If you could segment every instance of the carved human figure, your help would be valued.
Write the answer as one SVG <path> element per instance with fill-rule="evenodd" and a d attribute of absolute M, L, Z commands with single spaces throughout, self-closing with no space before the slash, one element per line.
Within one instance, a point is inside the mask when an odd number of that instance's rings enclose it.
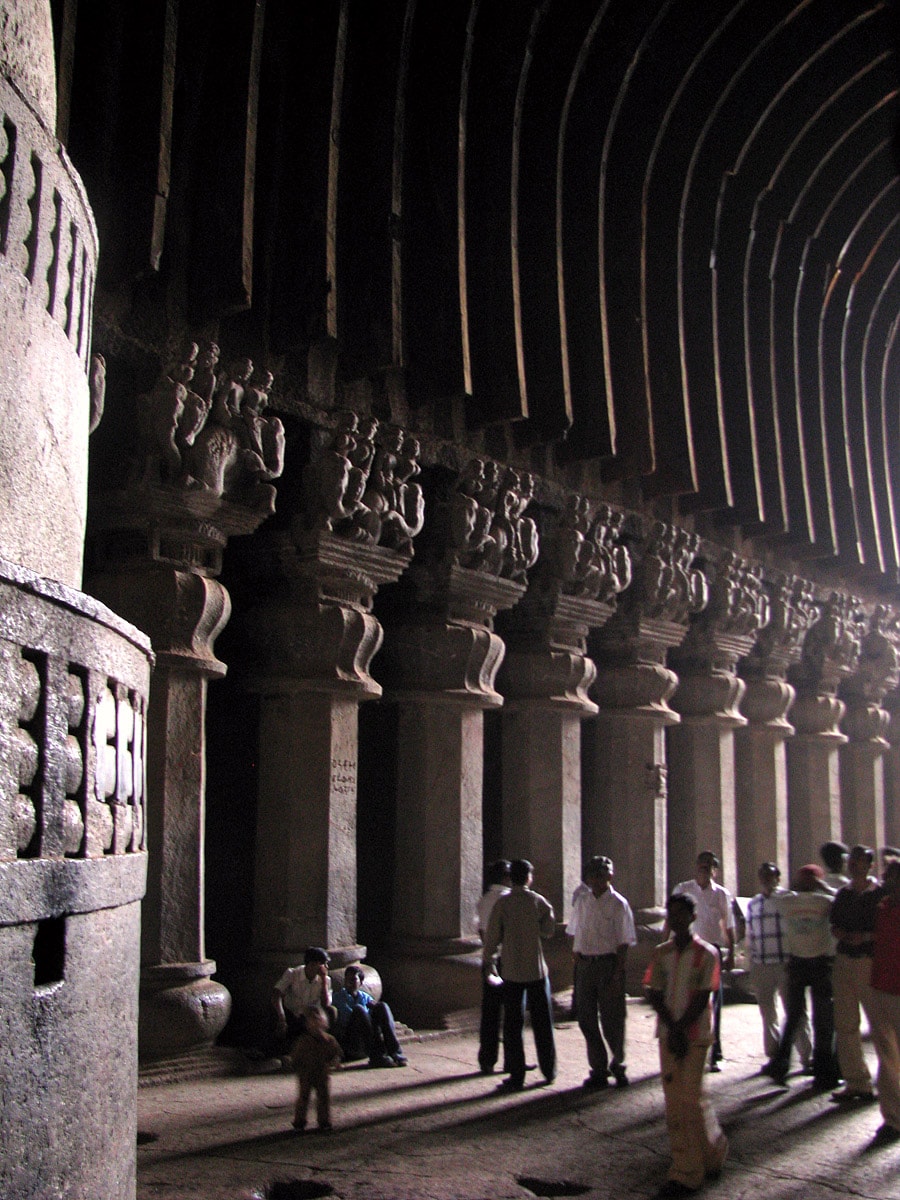
<path fill-rule="evenodd" d="M 156 384 L 150 393 L 140 397 L 138 401 L 138 426 L 143 460 L 140 478 L 144 484 L 175 483 L 181 475 L 182 457 L 176 436 L 188 394 L 188 385 L 193 377 L 197 346 L 191 342 L 182 353 L 182 358 Z"/>
<path fill-rule="evenodd" d="M 104 356 L 98 353 L 92 354 L 89 378 L 89 433 L 93 433 L 98 426 L 103 415 L 105 404 L 106 378 L 106 365 Z"/>
<path fill-rule="evenodd" d="M 240 359 L 219 378 L 213 398 L 212 408 L 205 424 L 197 436 L 189 455 L 188 485 L 220 495 L 224 494 L 240 483 L 243 465 L 241 455 L 242 447 L 237 428 L 241 418 L 241 409 L 246 387 L 254 370 L 250 359 Z"/>

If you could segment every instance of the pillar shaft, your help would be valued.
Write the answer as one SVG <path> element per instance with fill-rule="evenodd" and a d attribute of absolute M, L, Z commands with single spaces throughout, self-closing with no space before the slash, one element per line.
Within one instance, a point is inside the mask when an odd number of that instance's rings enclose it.
<path fill-rule="evenodd" d="M 503 853 L 510 858 L 529 858 L 534 864 L 540 890 L 553 904 L 558 922 L 568 921 L 572 894 L 581 877 L 581 717 L 578 713 L 521 703 L 503 711 Z"/>
<path fill-rule="evenodd" d="M 787 879 L 789 852 L 787 762 L 784 733 L 762 726 L 752 725 L 735 733 L 737 870 L 736 892 L 741 895 L 753 895 L 758 889 L 757 871 L 762 862 L 774 861 Z"/>
<path fill-rule="evenodd" d="M 358 706 L 356 700 L 314 690 L 262 696 L 260 708 L 260 761 L 254 909 L 254 948 L 260 954 L 284 955 L 295 964 L 307 945 L 314 944 L 354 956 L 361 949 L 356 944 L 356 789 Z"/>
<path fill-rule="evenodd" d="M 673 707 L 682 714 L 682 722 L 668 731 L 669 794 L 668 799 L 668 848 L 670 885 L 693 876 L 697 853 L 705 850 L 713 850 L 721 861 L 721 880 L 731 891 L 736 888 L 737 872 L 736 782 L 734 730 L 746 722 L 736 709 L 744 690 L 744 682 L 726 670 L 682 678 L 673 700 Z"/>
<path fill-rule="evenodd" d="M 743 895 L 754 895 L 758 885 L 757 874 L 759 866 L 764 861 L 776 861 L 786 879 L 788 870 L 788 804 L 786 739 L 793 736 L 794 729 L 785 716 L 794 698 L 794 689 L 781 678 L 767 677 L 748 679 L 740 710 L 750 723 L 735 731 L 737 865 L 737 893 Z"/>
<path fill-rule="evenodd" d="M 664 907 L 666 896 L 667 783 L 665 726 L 676 718 L 671 713 L 669 722 L 647 713 L 601 709 L 596 721 L 594 787 L 592 794 L 584 797 L 582 838 L 587 853 L 608 853 L 615 863 L 615 885 L 636 910 Z"/>
<path fill-rule="evenodd" d="M 886 744 L 879 740 L 858 741 L 852 740 L 839 751 L 842 824 L 844 834 L 849 843 L 861 843 L 878 849 L 886 844 L 884 757 Z"/>
<path fill-rule="evenodd" d="M 844 710 L 844 704 L 833 695 L 824 694 L 820 696 L 799 696 L 791 715 L 798 733 L 787 746 L 790 844 L 789 848 L 791 873 L 805 863 L 818 861 L 818 849 L 826 840 L 842 840 L 839 751 L 846 739 L 836 726 Z"/>
<path fill-rule="evenodd" d="M 480 891 L 482 868 L 483 713 L 480 706 L 442 703 L 439 697 L 422 696 L 400 704 L 397 815 L 397 851 L 394 899 L 394 934 L 399 944 L 418 943 L 420 949 L 447 954 L 473 945 L 476 935 L 474 909 Z"/>
<path fill-rule="evenodd" d="M 204 674 L 161 667 L 152 675 L 148 716 L 148 848 L 152 863 L 142 926 L 142 962 L 146 965 L 205 963 L 204 892 L 205 798 L 205 724 L 207 679 Z"/>

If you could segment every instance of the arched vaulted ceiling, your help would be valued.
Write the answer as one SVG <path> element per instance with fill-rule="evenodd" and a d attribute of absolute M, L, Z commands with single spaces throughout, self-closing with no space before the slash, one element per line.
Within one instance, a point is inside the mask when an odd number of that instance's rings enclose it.
<path fill-rule="evenodd" d="M 135 277 L 156 277 L 178 298 L 186 323 L 231 318 L 259 352 L 284 361 L 330 343 L 346 379 L 398 372 L 413 414 L 464 396 L 470 429 L 511 421 L 518 444 L 553 443 L 559 465 L 595 460 L 603 480 L 639 477 L 645 497 L 677 497 L 681 507 L 880 583 L 900 580 L 900 191 L 898 187 L 896 6 L 871 0 L 547 0 L 146 0 L 138 5 L 55 3 L 61 69 L 61 131 L 87 183 L 106 250 L 101 281 L 111 294 Z"/>

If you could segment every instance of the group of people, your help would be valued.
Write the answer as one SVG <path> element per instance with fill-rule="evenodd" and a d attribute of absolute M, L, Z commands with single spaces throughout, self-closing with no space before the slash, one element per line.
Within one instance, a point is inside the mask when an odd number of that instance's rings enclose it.
<path fill-rule="evenodd" d="M 286 970 L 274 986 L 272 1000 L 278 1045 L 290 1047 L 290 1060 L 298 1078 L 298 1094 L 292 1126 L 299 1132 L 305 1131 L 311 1094 L 316 1093 L 318 1128 L 322 1131 L 332 1130 L 329 1073 L 342 1063 L 367 1058 L 372 1068 L 404 1067 L 408 1061 L 401 1048 L 392 1011 L 387 1003 L 377 1000 L 364 988 L 365 972 L 356 964 L 345 967 L 342 988 L 333 993 L 327 950 L 313 945 L 305 950 L 303 964 Z"/>
<path fill-rule="evenodd" d="M 796 871 L 790 892 L 779 888 L 780 872 L 775 863 L 763 863 L 759 869 L 760 891 L 748 905 L 747 938 L 751 978 L 762 1016 L 764 1044 L 769 1059 L 761 1072 L 785 1087 L 794 1046 L 798 1050 L 804 1071 L 812 1075 L 815 1088 L 832 1091 L 831 1100 L 842 1105 L 875 1101 L 873 1082 L 862 1051 L 860 1012 L 867 1016 L 879 1061 L 878 1092 L 884 1123 L 877 1135 L 881 1141 L 900 1139 L 900 1096 L 898 1044 L 900 988 L 900 852 L 886 848 L 880 883 L 876 876 L 875 854 L 868 846 L 827 843 L 820 852 L 826 868 L 812 862 Z M 780 995 L 786 1016 L 779 1031 L 775 998 Z M 812 1044 L 806 1007 L 807 990 L 812 1003 Z"/>
<path fill-rule="evenodd" d="M 689 1196 L 722 1170 L 729 1147 L 704 1088 L 704 1074 L 721 1070 L 721 1012 L 723 971 L 733 969 L 736 943 L 745 937 L 752 986 L 760 1008 L 767 1061 L 761 1072 L 785 1087 L 794 1045 L 815 1089 L 831 1090 L 834 1103 L 857 1104 L 876 1099 L 862 1050 L 859 1009 L 867 1015 L 879 1061 L 877 1087 L 883 1122 L 874 1139 L 881 1144 L 900 1140 L 900 853 L 887 847 L 881 883 L 873 875 L 875 858 L 870 848 L 829 843 L 821 849 L 825 866 L 810 863 L 796 871 L 791 890 L 781 889 L 778 865 L 767 861 L 758 870 L 760 889 L 743 914 L 733 896 L 716 879 L 720 862 L 710 850 L 698 854 L 694 877 L 675 886 L 666 905 L 665 940 L 653 949 L 643 980 L 646 998 L 656 1012 L 661 1072 L 672 1161 L 661 1196 Z M 494 1072 L 502 1017 L 505 1079 L 499 1088 L 511 1092 L 523 1088 L 526 1068 L 522 1034 L 525 1005 L 530 1009 L 538 1062 L 547 1083 L 555 1076 L 555 1056 L 547 970 L 540 944 L 555 931 L 550 903 L 531 889 L 531 863 L 499 861 L 488 868 L 488 888 L 478 906 L 484 973 L 479 1066 L 485 1075 Z M 589 1072 L 583 1086 L 589 1090 L 628 1085 L 625 1057 L 626 959 L 636 940 L 633 915 L 627 900 L 613 888 L 614 865 L 607 856 L 591 857 L 573 897 L 568 927 L 574 955 L 573 1009 L 586 1044 Z M 812 1040 L 804 997 L 809 989 L 812 1001 Z M 780 1023 L 776 997 L 780 998 L 785 1016 Z"/>
<path fill-rule="evenodd" d="M 875 1142 L 900 1141 L 900 852 L 886 850 L 881 880 L 875 878 L 875 856 L 868 847 L 829 843 L 821 849 L 826 868 L 810 863 L 796 870 L 790 891 L 780 887 L 779 866 L 769 861 L 758 868 L 759 890 L 743 912 L 717 878 L 719 860 L 708 850 L 697 856 L 694 877 L 675 886 L 666 904 L 665 939 L 653 949 L 643 980 L 646 998 L 656 1012 L 661 1072 L 672 1161 L 661 1196 L 689 1196 L 722 1170 L 729 1148 L 703 1084 L 706 1072 L 720 1070 L 722 975 L 733 967 L 736 943 L 744 937 L 751 984 L 760 1010 L 766 1063 L 760 1072 L 785 1087 L 794 1047 L 817 1090 L 831 1090 L 835 1104 L 865 1104 L 876 1096 L 862 1050 L 859 1010 L 866 1013 L 878 1059 L 877 1091 L 883 1120 Z M 488 886 L 476 909 L 482 944 L 483 985 L 478 1063 L 483 1074 L 493 1074 L 503 1048 L 503 1092 L 521 1091 L 528 1070 L 523 1037 L 525 1011 L 529 1010 L 539 1070 L 546 1084 L 556 1079 L 556 1054 L 549 974 L 542 944 L 557 932 L 552 904 L 532 888 L 534 867 L 527 860 L 499 861 L 488 868 Z M 333 997 L 326 950 L 311 946 L 301 966 L 285 971 L 272 992 L 278 1033 L 293 1040 L 292 1061 L 299 1079 L 294 1128 L 304 1130 L 311 1092 L 316 1090 L 319 1128 L 331 1129 L 328 1073 L 338 1062 L 368 1057 L 371 1066 L 405 1066 L 391 1009 L 364 990 L 365 973 L 356 965 L 346 968 L 343 985 Z M 568 927 L 574 958 L 573 1010 L 585 1040 L 589 1072 L 583 1083 L 586 1090 L 629 1086 L 625 1054 L 627 955 L 637 939 L 630 903 L 613 887 L 614 863 L 605 855 L 591 857 L 575 892 Z M 812 1038 L 805 1004 L 807 989 L 812 999 Z"/>

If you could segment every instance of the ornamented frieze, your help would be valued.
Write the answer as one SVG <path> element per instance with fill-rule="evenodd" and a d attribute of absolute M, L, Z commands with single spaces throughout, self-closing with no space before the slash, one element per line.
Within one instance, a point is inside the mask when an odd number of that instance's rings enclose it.
<path fill-rule="evenodd" d="M 5 703 L 14 707 L 4 715 L 0 746 L 0 859 L 92 858 L 138 852 L 145 848 L 145 805 L 146 719 L 149 649 L 135 630 L 132 641 L 96 620 L 103 607 L 62 587 L 35 580 L 32 587 L 22 587 L 21 568 L 14 574 L 0 569 L 0 667 Z M 118 675 L 110 670 L 118 658 Z M 116 623 L 108 613 L 109 627 Z"/>
<path fill-rule="evenodd" d="M 698 536 L 685 530 L 657 521 L 647 526 L 640 516 L 629 514 L 623 522 L 618 536 L 630 555 L 632 571 L 631 583 L 618 595 L 614 614 L 601 629 L 593 634 L 590 643 L 591 654 L 601 667 L 601 682 L 605 667 L 616 668 L 634 663 L 663 664 L 668 649 L 681 643 L 685 635 L 688 619 L 705 608 L 709 598 L 708 581 L 697 560 L 700 545 Z"/>
<path fill-rule="evenodd" d="M 271 482 L 283 472 L 285 437 L 280 419 L 266 414 L 273 377 L 270 371 L 256 369 L 248 358 L 239 359 L 220 370 L 218 346 L 210 342 L 201 347 L 192 342 L 183 349 L 177 361 L 166 370 L 151 391 L 137 399 L 138 450 L 130 481 L 135 488 L 167 487 L 180 492 L 197 492 L 213 498 L 225 497 L 233 503 L 264 515 L 274 511 L 275 489 Z"/>
<path fill-rule="evenodd" d="M 620 538 L 624 516 L 604 503 L 594 505 L 584 496 L 572 495 L 557 522 L 551 522 L 542 535 L 542 553 L 530 576 L 528 591 L 516 608 L 503 633 L 509 646 L 526 649 L 537 640 L 552 647 L 585 653 L 588 630 L 602 626 L 612 614 L 617 596 L 632 582 L 631 554 Z"/>

